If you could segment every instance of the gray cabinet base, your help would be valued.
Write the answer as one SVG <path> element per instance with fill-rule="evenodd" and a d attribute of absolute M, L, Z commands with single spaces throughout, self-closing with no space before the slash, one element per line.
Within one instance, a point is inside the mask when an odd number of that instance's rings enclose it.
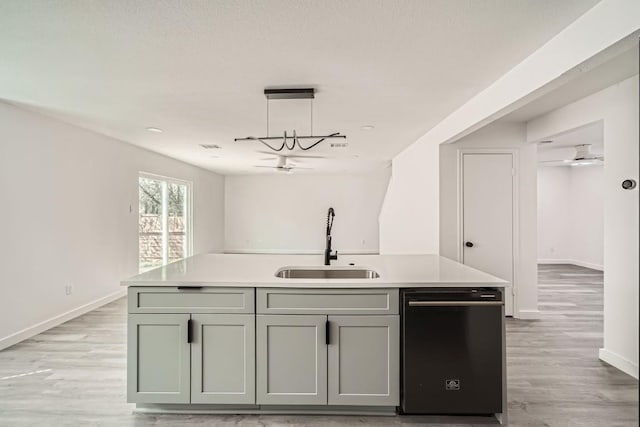
<path fill-rule="evenodd" d="M 197 404 L 145 404 L 136 404 L 135 413 L 164 413 L 187 414 L 264 414 L 327 415 L 347 415 L 380 416 L 392 416 L 396 415 L 396 407 L 392 406 L 388 407 L 384 406 L 351 406 L 327 405 L 219 405 Z"/>

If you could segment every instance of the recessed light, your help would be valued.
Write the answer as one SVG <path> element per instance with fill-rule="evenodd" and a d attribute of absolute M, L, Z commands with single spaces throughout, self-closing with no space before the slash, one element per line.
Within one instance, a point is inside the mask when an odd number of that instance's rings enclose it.
<path fill-rule="evenodd" d="M 159 128 L 153 127 L 147 127 L 146 130 L 150 132 L 161 133 L 163 132 L 163 130 Z"/>
<path fill-rule="evenodd" d="M 372 125 L 363 125 L 365 126 L 361 126 L 361 130 L 366 131 L 370 131 L 374 129 L 376 127 Z"/>

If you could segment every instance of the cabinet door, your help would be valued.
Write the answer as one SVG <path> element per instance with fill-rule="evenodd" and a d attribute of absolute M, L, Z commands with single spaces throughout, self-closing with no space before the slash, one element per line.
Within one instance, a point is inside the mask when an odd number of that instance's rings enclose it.
<path fill-rule="evenodd" d="M 193 324 L 193 332 L 191 352 L 191 403 L 250 404 L 255 404 L 255 315 L 226 314 L 193 314 L 192 318 Z"/>
<path fill-rule="evenodd" d="M 326 316 L 316 315 L 257 315 L 256 319 L 257 331 L 257 346 L 256 350 L 257 364 L 257 381 L 256 404 L 305 404 L 314 405 L 327 403 L 327 351 L 325 341 Z"/>
<path fill-rule="evenodd" d="M 395 406 L 399 405 L 399 316 L 329 316 L 330 339 L 328 349 L 328 404 L 333 405 L 362 405 Z"/>
<path fill-rule="evenodd" d="M 128 402 L 137 403 L 190 403 L 190 347 L 187 336 L 187 326 L 190 315 L 186 314 L 129 314 L 128 319 Z"/>

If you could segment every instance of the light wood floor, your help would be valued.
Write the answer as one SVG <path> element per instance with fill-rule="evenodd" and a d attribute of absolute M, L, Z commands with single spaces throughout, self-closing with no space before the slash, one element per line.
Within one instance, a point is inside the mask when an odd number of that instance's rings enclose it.
<path fill-rule="evenodd" d="M 239 416 L 133 415 L 133 406 L 125 402 L 125 348 L 126 300 L 122 299 L 0 352 L 0 426 L 185 426 L 189 425 L 228 426 L 366 426 L 470 425 L 459 418 L 450 419 L 399 417 Z M 540 306 L 543 318 L 533 321 L 508 319 L 507 326 L 508 386 L 510 426 L 638 426 L 638 381 L 598 360 L 598 350 L 602 345 L 602 311 L 603 307 L 602 274 L 596 271 L 568 265 L 542 265 L 540 269 Z"/>

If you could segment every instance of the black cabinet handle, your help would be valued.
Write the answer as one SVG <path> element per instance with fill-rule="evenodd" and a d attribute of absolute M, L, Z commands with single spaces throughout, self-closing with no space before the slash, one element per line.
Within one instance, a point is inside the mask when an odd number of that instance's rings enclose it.
<path fill-rule="evenodd" d="M 465 241 L 465 246 L 470 248 L 474 246 L 474 244 L 472 242 L 468 241 L 466 243 Z"/>
<path fill-rule="evenodd" d="M 201 289 L 204 287 L 200 286 L 178 286 L 177 289 L 180 290 L 196 290 Z"/>
<path fill-rule="evenodd" d="M 192 342 L 192 337 L 193 339 L 192 333 L 193 335 L 192 319 L 189 319 L 187 322 L 187 342 L 190 343 Z"/>
<path fill-rule="evenodd" d="M 325 326 L 325 341 L 326 345 L 330 345 L 330 321 L 327 320 Z"/>

